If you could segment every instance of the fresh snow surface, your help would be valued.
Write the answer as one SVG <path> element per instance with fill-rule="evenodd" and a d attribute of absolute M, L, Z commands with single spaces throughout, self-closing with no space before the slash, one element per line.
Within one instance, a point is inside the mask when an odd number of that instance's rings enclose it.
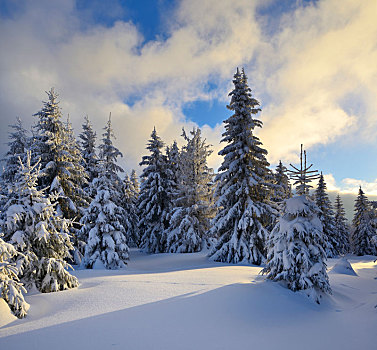
<path fill-rule="evenodd" d="M 357 275 L 349 261 L 344 257 L 343 257 L 337 261 L 336 262 L 334 266 L 332 267 L 330 272 L 333 273 L 344 274 L 353 276 L 357 276 Z"/>
<path fill-rule="evenodd" d="M 209 262 L 204 253 L 147 255 L 131 249 L 129 267 L 119 270 L 76 270 L 73 274 L 78 277 L 80 284 L 78 288 L 61 292 L 45 294 L 37 293 L 27 295 L 26 300 L 31 306 L 28 316 L 21 320 L 13 318 L 0 302 L 0 349 L 52 349 L 56 350 L 63 349 L 164 349 L 250 349 L 332 349 L 375 349 L 377 341 L 377 266 L 373 256 L 347 257 L 358 276 L 352 276 L 334 271 L 329 275 L 333 296 L 324 297 L 320 305 L 313 303 L 302 293 L 295 293 L 274 282 L 268 281 L 258 274 L 262 267 Z M 331 258 L 328 263 L 330 269 L 339 260 Z"/>

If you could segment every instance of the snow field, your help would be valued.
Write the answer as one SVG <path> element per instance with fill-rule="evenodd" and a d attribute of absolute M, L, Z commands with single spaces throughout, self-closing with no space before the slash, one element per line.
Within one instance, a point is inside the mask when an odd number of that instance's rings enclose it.
<path fill-rule="evenodd" d="M 79 288 L 56 293 L 26 295 L 26 300 L 31 306 L 28 316 L 21 320 L 11 317 L 0 304 L 0 349 L 109 349 L 229 349 L 257 347 L 264 349 L 374 349 L 377 339 L 377 311 L 374 307 L 377 303 L 377 267 L 372 256 L 348 258 L 358 276 L 352 276 L 332 271 L 329 275 L 334 295 L 323 298 L 321 305 L 314 304 L 303 294 L 293 292 L 259 275 L 260 267 L 209 262 L 204 252 L 191 254 L 167 254 L 147 255 L 131 249 L 131 260 L 127 269 L 117 270 L 78 270 L 73 273 L 80 281 Z M 337 259 L 329 259 L 329 268 L 336 264 Z"/>

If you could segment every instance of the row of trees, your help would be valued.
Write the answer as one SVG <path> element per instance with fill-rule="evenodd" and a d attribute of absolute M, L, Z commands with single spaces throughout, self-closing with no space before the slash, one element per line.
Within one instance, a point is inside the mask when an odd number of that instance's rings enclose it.
<path fill-rule="evenodd" d="M 334 211 L 327 194 L 323 175 L 319 175 L 318 188 L 309 195 L 310 172 L 305 164 L 294 175 L 297 196 L 293 198 L 287 170 L 280 161 L 275 171 L 270 170 L 266 152 L 259 138 L 255 136 L 255 128 L 262 128 L 262 123 L 256 116 L 260 110 L 258 101 L 252 97 L 245 72 L 237 70 L 233 80 L 234 86 L 228 108 L 234 113 L 224 122 L 225 128 L 222 140 L 226 146 L 218 153 L 225 158 L 216 175 L 206 162 L 211 150 L 198 128 L 182 133 L 184 144 L 180 150 L 176 142 L 166 147 L 154 128 L 147 146 L 148 153 L 139 164 L 143 167 L 140 187 L 135 171 L 121 179 L 119 174 L 124 172 L 117 162 L 122 153 L 113 145 L 114 136 L 110 117 L 104 131 L 100 145 L 96 148 L 96 135 L 87 116 L 77 142 L 68 119 L 64 124 L 56 92 L 51 88 L 41 110 L 35 114 L 37 121 L 30 138 L 19 119 L 10 134 L 9 150 L 4 161 L 4 170 L 1 176 L 1 225 L 5 240 L 0 239 L 0 273 L 3 277 L 0 287 L 1 294 L 17 316 L 24 317 L 27 308 L 22 295 L 23 287 L 20 281 L 28 288 L 34 286 L 43 293 L 78 286 L 78 280 L 69 273 L 70 263 L 80 264 L 87 268 L 103 267 L 112 269 L 125 267 L 129 258 L 129 246 L 137 246 L 149 253 L 176 252 L 182 253 L 199 251 L 208 245 L 211 260 L 231 263 L 246 262 L 259 265 L 266 263 L 264 271 L 272 279 L 289 281 L 288 285 L 292 290 L 307 289 L 319 300 L 317 291 L 330 291 L 324 260 L 350 251 L 349 231 L 340 197 L 336 201 Z M 375 216 L 361 189 L 355 207 L 354 228 L 351 241 L 354 253 L 360 254 L 377 254 Z"/>

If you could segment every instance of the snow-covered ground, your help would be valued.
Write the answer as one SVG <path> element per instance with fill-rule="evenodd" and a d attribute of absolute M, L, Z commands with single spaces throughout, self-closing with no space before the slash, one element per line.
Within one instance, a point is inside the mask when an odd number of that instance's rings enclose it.
<path fill-rule="evenodd" d="M 377 264 L 373 262 L 373 257 L 348 257 L 357 276 L 350 274 L 349 266 L 343 262 L 329 273 L 333 295 L 324 299 L 320 305 L 314 304 L 305 295 L 292 292 L 258 275 L 260 267 L 233 265 L 209 262 L 203 253 L 146 255 L 134 250 L 128 268 L 116 271 L 102 270 L 78 270 L 74 272 L 80 282 L 80 287 L 69 291 L 46 294 L 38 293 L 27 295 L 26 300 L 31 306 L 28 317 L 19 321 L 9 313 L 4 302 L 0 299 L 0 349 L 55 349 L 165 349 L 328 349 L 376 349 L 377 340 Z M 335 258 L 328 262 L 330 268 L 338 262 Z"/>

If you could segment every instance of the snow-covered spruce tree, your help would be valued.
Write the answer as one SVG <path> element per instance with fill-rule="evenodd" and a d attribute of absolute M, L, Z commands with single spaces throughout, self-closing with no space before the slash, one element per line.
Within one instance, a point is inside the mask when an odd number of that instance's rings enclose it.
<path fill-rule="evenodd" d="M 319 178 L 316 170 L 309 170 L 312 165 L 306 166 L 306 152 L 304 152 L 305 158 L 303 163 L 303 151 L 301 146 L 301 169 L 292 166 L 295 170 L 289 172 L 292 174 L 291 178 L 296 180 L 296 196 L 283 201 L 279 219 L 269 236 L 267 246 L 268 250 L 266 267 L 262 270 L 262 274 L 267 274 L 267 278 L 276 281 L 282 281 L 290 289 L 294 291 L 302 290 L 319 304 L 322 292 L 331 293 L 328 276 L 326 270 L 326 254 L 324 248 L 326 244 L 323 233 L 323 227 L 319 217 L 320 211 L 316 204 L 308 196 L 311 180 Z"/>
<path fill-rule="evenodd" d="M 8 143 L 9 148 L 5 156 L 2 160 L 2 164 L 4 169 L 1 175 L 1 179 L 5 184 L 11 184 L 14 182 L 16 173 L 18 172 L 19 164 L 19 157 L 23 162 L 26 155 L 26 151 L 29 146 L 29 139 L 26 131 L 23 127 L 21 119 L 17 118 L 15 124 L 8 126 L 14 130 L 9 133 L 9 137 L 10 141 Z"/>
<path fill-rule="evenodd" d="M 85 120 L 82 126 L 83 130 L 79 137 L 81 139 L 80 144 L 81 152 L 83 160 L 83 164 L 86 171 L 88 175 L 88 182 L 91 183 L 93 179 L 98 177 L 98 164 L 99 160 L 96 151 L 96 133 L 97 132 L 93 131 L 92 125 L 88 117 L 89 116 L 85 116 Z"/>
<path fill-rule="evenodd" d="M 70 266 L 63 260 L 70 257 L 69 251 L 73 249 L 70 239 L 69 228 L 72 222 L 64 218 L 57 213 L 56 208 L 57 203 L 53 195 L 46 196 L 43 189 L 38 191 L 37 184 L 39 173 L 39 161 L 32 166 L 30 152 L 28 152 L 25 166 L 20 160 L 20 167 L 13 189 L 14 198 L 9 203 L 6 208 L 6 229 L 11 237 L 11 241 L 22 254 L 17 261 L 22 281 L 29 287 L 35 286 L 40 292 L 52 292 L 77 287 L 78 283 L 77 278 L 71 275 L 67 270 Z"/>
<path fill-rule="evenodd" d="M 274 177 L 274 189 L 273 187 L 274 192 L 272 197 L 272 201 L 276 202 L 280 202 L 286 199 L 291 197 L 291 187 L 287 173 L 287 168 L 283 165 L 281 161 L 280 160 L 273 175 Z"/>
<path fill-rule="evenodd" d="M 322 229 L 322 224 L 318 217 L 319 210 L 315 203 L 304 194 L 287 199 L 283 203 L 281 210 L 281 214 L 278 222 L 269 236 L 267 262 L 266 266 L 261 272 L 267 274 L 267 278 L 276 281 L 282 281 L 290 289 L 294 291 L 302 290 L 315 301 L 319 303 L 321 296 L 321 292 L 331 293 L 328 276 L 326 270 L 326 255 L 323 247 L 324 243 Z"/>
<path fill-rule="evenodd" d="M 130 180 L 132 184 L 134 192 L 134 196 L 136 201 L 136 203 L 139 195 L 140 187 L 137 175 L 135 170 L 133 169 L 131 172 Z"/>
<path fill-rule="evenodd" d="M 171 145 L 166 147 L 166 158 L 165 158 L 168 177 L 169 177 L 168 186 L 166 189 L 167 195 L 167 199 L 170 204 L 170 209 L 168 212 L 166 219 L 170 222 L 171 217 L 176 204 L 174 203 L 177 198 L 178 194 L 178 186 L 181 180 L 180 157 L 181 153 L 179 149 L 176 140 Z"/>
<path fill-rule="evenodd" d="M 124 185 L 124 196 L 123 200 L 124 202 L 123 206 L 127 212 L 126 221 L 126 228 L 128 229 L 127 238 L 127 244 L 131 247 L 135 247 L 139 245 L 139 239 L 140 241 L 138 226 L 139 219 L 137 209 L 137 194 L 133 183 L 130 178 L 126 173 L 124 181 L 123 179 Z"/>
<path fill-rule="evenodd" d="M 139 222 L 138 226 L 140 231 L 141 239 L 141 248 L 145 251 L 151 253 L 159 253 L 166 252 L 167 247 L 166 240 L 166 231 L 169 226 L 169 213 L 171 209 L 171 195 L 169 191 L 172 175 L 167 165 L 167 161 L 166 157 L 162 152 L 164 144 L 154 128 L 150 139 L 146 148 L 150 151 L 150 155 L 143 156 L 139 166 L 145 166 L 141 175 L 141 184 L 138 202 Z"/>
<path fill-rule="evenodd" d="M 109 118 L 106 126 L 105 126 L 103 135 L 102 142 L 99 146 L 100 152 L 99 156 L 102 164 L 100 165 L 104 168 L 102 170 L 110 180 L 112 182 L 113 190 L 113 194 L 112 200 L 118 205 L 122 205 L 124 194 L 124 186 L 123 182 L 117 173 L 124 173 L 124 169 L 117 164 L 118 156 L 123 157 L 122 153 L 120 152 L 118 148 L 114 146 L 113 141 L 115 137 L 112 127 L 111 116 L 111 112 Z"/>
<path fill-rule="evenodd" d="M 113 182 L 113 174 L 108 171 L 109 167 L 105 165 L 105 160 L 111 161 L 111 158 L 104 157 L 101 163 L 99 178 L 93 179 L 93 183 L 96 188 L 96 195 L 87 209 L 81 221 L 83 225 L 80 232 L 82 237 L 88 237 L 83 264 L 87 268 L 99 268 L 104 267 L 108 269 L 116 269 L 125 267 L 129 258 L 129 249 L 127 245 L 127 233 L 123 223 L 127 214 L 122 206 L 118 205 L 116 201 L 118 194 L 117 184 Z"/>
<path fill-rule="evenodd" d="M 336 237 L 338 237 L 339 247 L 339 254 L 345 254 L 350 251 L 349 232 L 349 228 L 347 224 L 347 220 L 345 216 L 345 211 L 339 194 L 338 194 L 335 201 L 335 225 Z"/>
<path fill-rule="evenodd" d="M 17 252 L 12 244 L 5 243 L 0 236 L 0 298 L 4 299 L 15 316 L 22 318 L 26 316 L 29 306 L 24 299 L 23 293 L 26 293 L 26 290 L 20 282 L 18 276 L 19 271 L 15 263 L 10 262 L 17 256 Z"/>
<path fill-rule="evenodd" d="M 8 143 L 8 150 L 5 156 L 1 161 L 3 170 L 2 174 L 0 176 L 0 221 L 3 222 L 4 218 L 4 212 L 3 208 L 9 198 L 10 194 L 8 191 L 8 187 L 14 183 L 15 178 L 15 174 L 17 173 L 19 165 L 19 158 L 24 159 L 26 154 L 26 150 L 29 146 L 30 141 L 27 135 L 27 131 L 23 128 L 22 123 L 20 118 L 16 118 L 16 124 L 8 126 L 14 130 L 9 133 L 9 137 L 10 141 Z M 9 237 L 4 237 L 5 241 L 9 241 Z"/>
<path fill-rule="evenodd" d="M 80 208 L 88 205 L 86 196 L 82 188 L 87 181 L 87 174 L 81 164 L 81 156 L 74 138 L 69 123 L 65 126 L 61 120 L 62 115 L 59 105 L 57 93 L 52 89 L 47 93 L 48 100 L 40 111 L 34 115 L 38 117 L 38 121 L 35 127 L 35 131 L 32 149 L 34 158 L 41 158 L 41 174 L 38 183 L 38 189 L 46 188 L 48 194 L 52 194 L 56 195 L 58 202 L 57 210 L 61 212 L 65 218 L 73 218 L 80 215 Z"/>
<path fill-rule="evenodd" d="M 377 255 L 377 233 L 375 228 L 373 224 L 374 222 L 374 216 L 368 200 L 364 193 L 360 187 L 358 195 L 355 201 L 354 210 L 355 212 L 354 217 L 352 222 L 353 226 L 352 243 L 354 253 L 360 256 L 365 255 Z"/>
<path fill-rule="evenodd" d="M 213 191 L 211 186 L 213 175 L 213 169 L 209 168 L 207 164 L 207 158 L 212 152 L 209 145 L 201 138 L 201 130 L 198 128 L 191 130 L 191 138 L 183 131 L 183 136 L 187 143 L 181 150 L 178 166 L 179 164 L 180 173 L 177 196 L 173 202 L 173 212 L 170 222 L 170 226 L 167 239 L 168 249 L 169 252 L 187 253 L 196 252 L 201 250 L 206 239 L 206 235 L 210 226 L 210 221 L 214 216 Z"/>
<path fill-rule="evenodd" d="M 315 193 L 315 202 L 320 211 L 318 216 L 322 224 L 323 228 L 324 242 L 325 246 L 324 247 L 326 254 L 327 258 L 333 258 L 337 256 L 341 253 L 339 238 L 335 227 L 335 218 L 333 210 L 332 205 L 326 192 L 327 187 L 322 173 L 321 173 Z"/>
<path fill-rule="evenodd" d="M 268 163 L 266 159 L 267 151 L 262 148 L 262 143 L 254 134 L 254 129 L 262 126 L 262 122 L 254 117 L 260 110 L 258 101 L 252 97 L 250 88 L 248 87 L 246 75 L 237 70 L 233 81 L 235 88 L 230 94 L 231 102 L 227 107 L 235 113 L 225 121 L 225 132 L 221 141 L 228 144 L 218 154 L 225 157 L 215 180 L 217 184 L 216 194 L 218 198 L 217 203 L 218 212 L 212 223 L 209 235 L 220 238 L 210 253 L 211 260 L 232 263 L 246 261 L 260 266 L 265 256 L 265 241 L 267 233 L 265 220 L 271 215 L 272 209 L 268 202 L 270 191 L 269 185 L 266 178 L 269 174 Z"/>

